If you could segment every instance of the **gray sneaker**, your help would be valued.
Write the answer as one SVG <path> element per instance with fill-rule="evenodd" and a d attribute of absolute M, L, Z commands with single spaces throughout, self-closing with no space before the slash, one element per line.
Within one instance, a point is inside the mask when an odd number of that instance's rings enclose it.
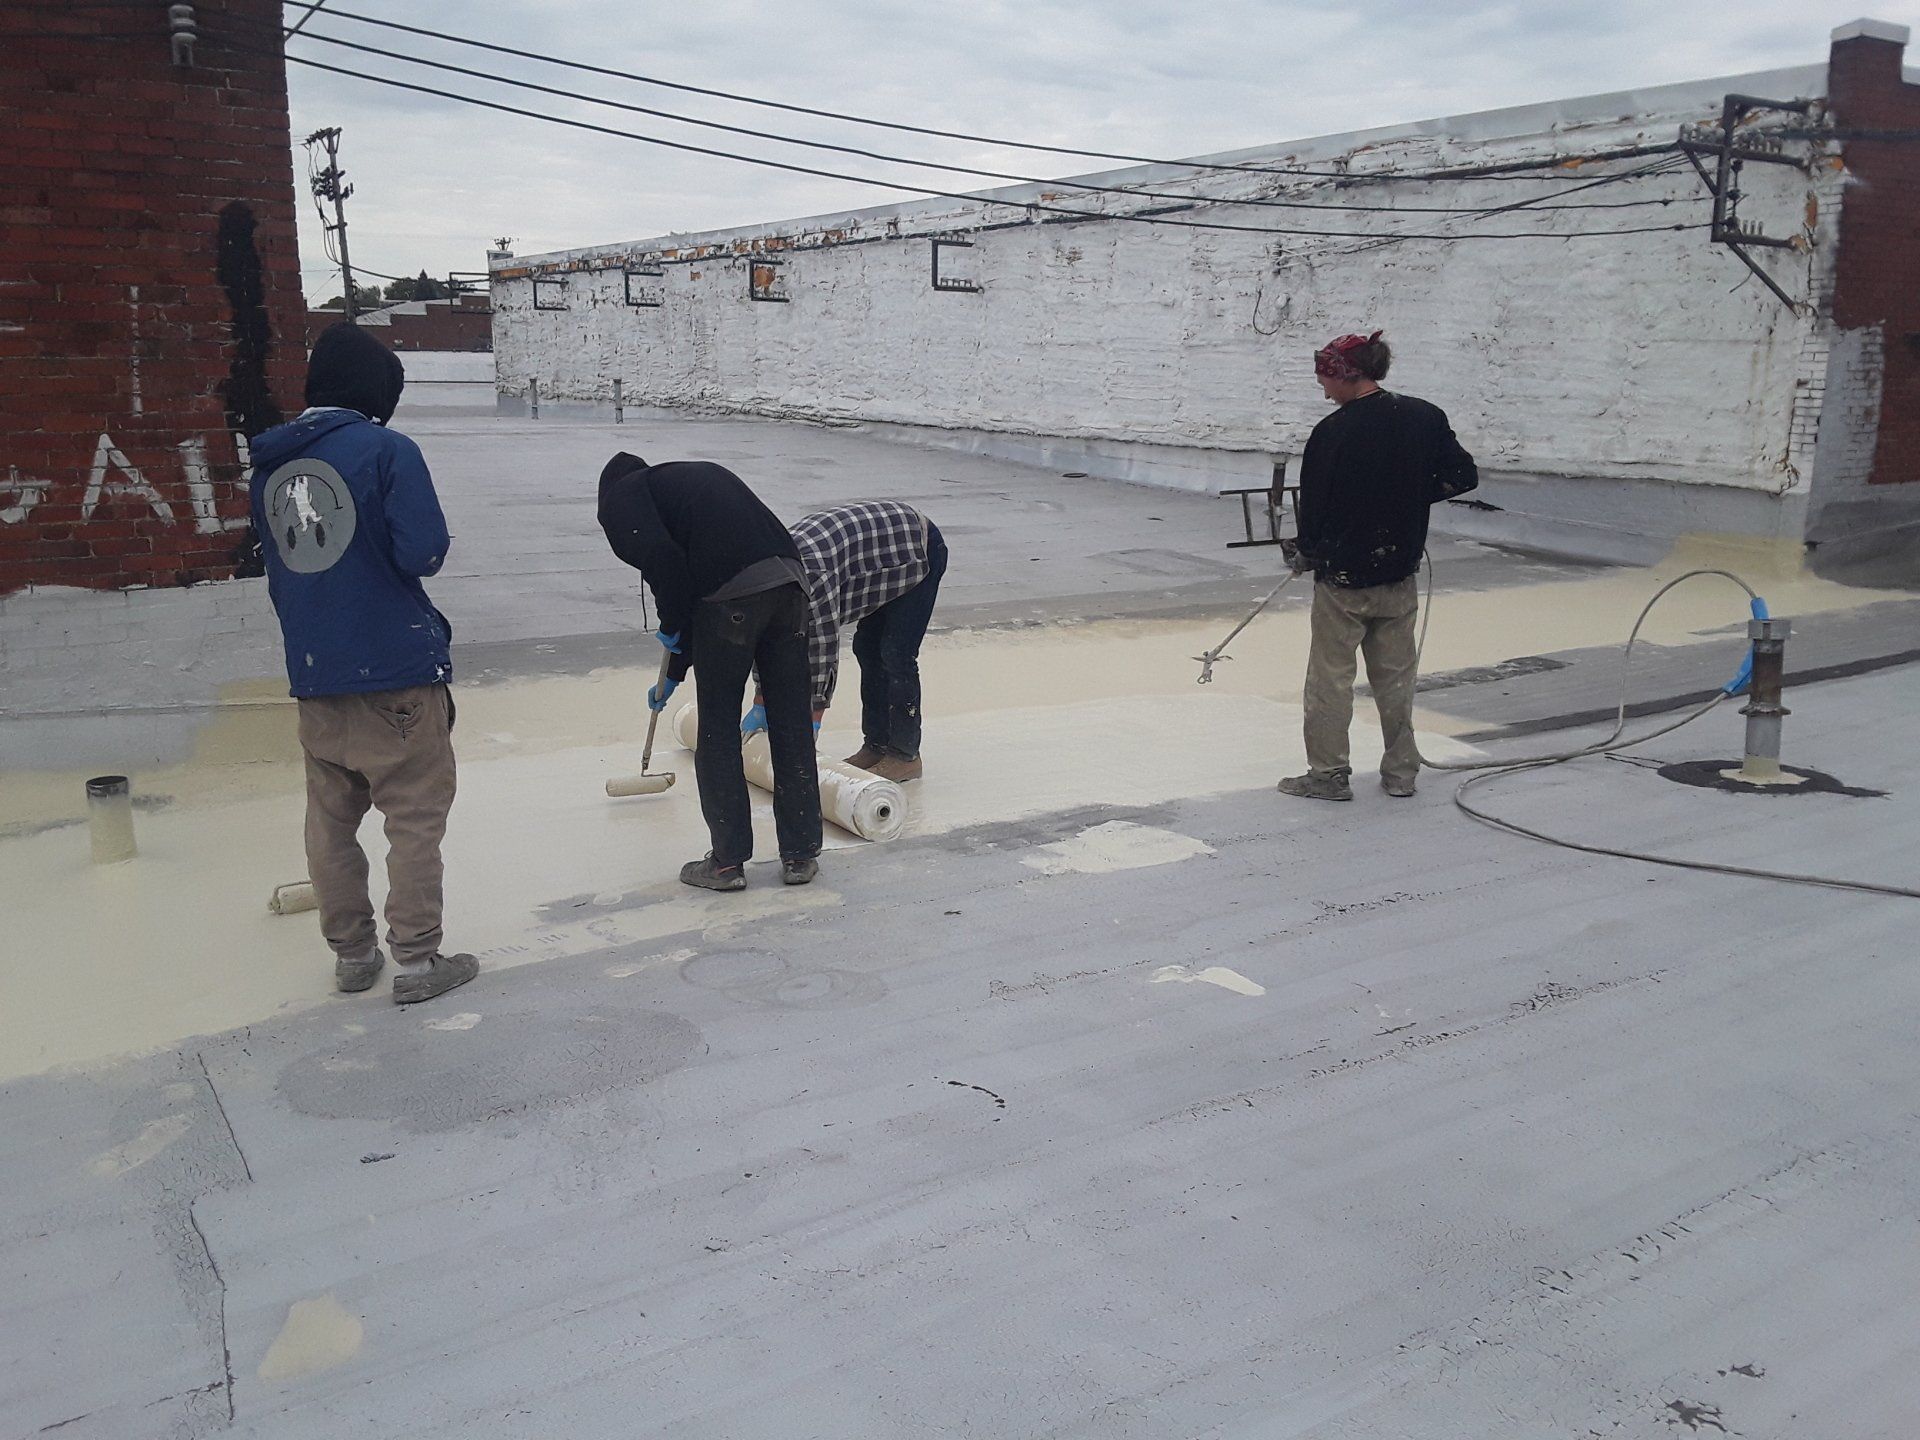
<path fill-rule="evenodd" d="M 1278 790 L 1285 795 L 1328 801 L 1349 801 L 1353 798 L 1346 774 L 1322 774 L 1311 771 L 1302 775 L 1284 778 L 1278 782 Z"/>
<path fill-rule="evenodd" d="M 782 879 L 784 884 L 791 886 L 805 885 L 811 882 L 818 874 L 819 869 L 817 859 L 804 858 L 782 858 Z"/>
<path fill-rule="evenodd" d="M 362 955 L 353 957 L 341 956 L 336 958 L 336 986 L 341 993 L 358 993 L 369 989 L 376 981 L 385 963 L 385 957 L 377 946 Z"/>
<path fill-rule="evenodd" d="M 715 891 L 728 892 L 744 890 L 747 884 L 742 865 L 721 865 L 710 852 L 704 859 L 687 863 L 680 872 L 680 880 L 687 885 Z"/>
<path fill-rule="evenodd" d="M 418 971 L 404 971 L 396 976 L 393 987 L 393 1003 L 404 1005 L 432 999 L 464 984 L 476 977 L 479 968 L 477 958 L 469 953 L 449 955 L 435 954 L 426 969 Z"/>
<path fill-rule="evenodd" d="M 1414 780 L 1383 776 L 1381 778 L 1381 788 L 1388 796 L 1396 798 L 1409 798 L 1415 796 L 1416 788 Z"/>

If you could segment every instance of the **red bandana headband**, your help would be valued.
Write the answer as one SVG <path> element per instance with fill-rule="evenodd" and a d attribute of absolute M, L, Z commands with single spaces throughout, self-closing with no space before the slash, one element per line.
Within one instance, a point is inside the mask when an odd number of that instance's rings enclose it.
<path fill-rule="evenodd" d="M 1350 358 L 1353 352 L 1380 339 L 1384 331 L 1377 330 L 1370 335 L 1349 334 L 1335 340 L 1314 354 L 1315 368 L 1318 375 L 1337 380 L 1348 381 L 1364 378 L 1363 374 Z"/>

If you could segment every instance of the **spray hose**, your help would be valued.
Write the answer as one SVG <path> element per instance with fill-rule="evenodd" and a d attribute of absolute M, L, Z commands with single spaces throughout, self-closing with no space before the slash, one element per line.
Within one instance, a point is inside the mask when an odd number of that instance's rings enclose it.
<path fill-rule="evenodd" d="M 1620 667 L 1620 694 L 1614 729 L 1602 740 L 1570 751 L 1513 759 L 1442 763 L 1420 755 L 1421 766 L 1437 771 L 1472 772 L 1456 789 L 1453 804 L 1470 818 L 1504 832 L 1583 853 L 1706 872 L 1920 900 L 1920 889 L 1865 881 L 1726 864 L 1584 843 L 1518 824 L 1468 803 L 1467 796 L 1475 788 L 1503 776 L 1543 769 L 1599 754 L 1609 754 L 1668 735 L 1699 719 L 1751 684 L 1754 657 L 1751 644 L 1735 674 L 1707 702 L 1656 728 L 1623 739 L 1629 712 L 1628 684 L 1632 654 L 1649 615 L 1666 595 L 1685 582 L 1712 576 L 1730 581 L 1746 593 L 1753 619 L 1770 619 L 1767 602 L 1741 577 L 1724 569 L 1703 568 L 1688 571 L 1663 584 L 1641 609 L 1623 646 Z M 1197 683 L 1211 684 L 1214 665 L 1228 658 L 1226 648 L 1297 576 L 1291 571 L 1217 646 L 1194 658 L 1203 666 Z M 1426 578 L 1415 665 L 1417 676 L 1431 616 L 1433 569 L 1430 555 L 1423 553 Z"/>
<path fill-rule="evenodd" d="M 1619 701 L 1614 729 L 1603 740 L 1570 752 L 1499 761 L 1439 762 L 1420 756 L 1423 768 L 1455 772 L 1504 770 L 1559 763 L 1633 745 L 1667 734 L 1702 716 L 1750 683 L 1752 664 L 1751 646 L 1734 678 L 1705 703 L 1675 723 L 1623 740 L 1629 709 L 1628 683 L 1633 652 L 1648 617 L 1665 596 L 1688 580 L 1706 577 L 1722 577 L 1746 591 L 1753 614 L 1764 619 L 1767 603 L 1740 577 L 1727 570 L 1702 568 L 1686 572 L 1665 583 L 1644 605 L 1631 629 L 1621 653 Z M 1417 676 L 1431 618 L 1433 571 L 1430 555 L 1422 555 L 1427 577 L 1415 666 Z"/>
<path fill-rule="evenodd" d="M 1475 788 L 1505 776 L 1543 769 L 1598 754 L 1609 754 L 1670 734 L 1702 717 L 1750 685 L 1754 664 L 1751 644 L 1734 676 L 1706 702 L 1671 722 L 1622 740 L 1628 712 L 1627 683 L 1631 653 L 1648 616 L 1663 597 L 1687 580 L 1709 576 L 1727 579 L 1746 591 L 1753 619 L 1770 619 L 1766 602 L 1750 585 L 1731 571 L 1697 568 L 1668 581 L 1649 599 L 1637 618 L 1622 652 L 1620 701 L 1615 726 L 1605 740 L 1569 752 L 1513 760 L 1464 763 L 1437 763 L 1421 757 L 1422 766 L 1442 771 L 1476 771 L 1455 788 L 1454 806 L 1474 820 L 1507 833 L 1582 853 L 1637 861 L 1666 867 L 1920 900 L 1920 889 L 1866 881 L 1713 862 L 1580 842 L 1514 822 L 1471 804 L 1467 797 Z M 1431 613 L 1432 564 L 1426 556 L 1427 592 L 1416 656 L 1424 649 L 1426 625 Z"/>

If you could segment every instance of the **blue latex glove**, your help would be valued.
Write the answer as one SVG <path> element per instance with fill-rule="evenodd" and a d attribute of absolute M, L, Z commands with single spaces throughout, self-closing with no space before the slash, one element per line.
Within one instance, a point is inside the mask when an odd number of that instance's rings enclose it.
<path fill-rule="evenodd" d="M 767 730 L 767 717 L 764 705 L 756 702 L 747 712 L 741 723 L 741 733 L 743 738 Z"/>
<path fill-rule="evenodd" d="M 670 634 L 662 630 L 656 632 L 656 637 L 659 642 L 667 651 L 676 655 L 682 653 L 681 637 L 678 633 Z"/>
<path fill-rule="evenodd" d="M 678 686 L 679 681 L 669 678 L 651 687 L 647 690 L 647 704 L 649 709 L 657 713 L 663 711 L 667 702 Z"/>

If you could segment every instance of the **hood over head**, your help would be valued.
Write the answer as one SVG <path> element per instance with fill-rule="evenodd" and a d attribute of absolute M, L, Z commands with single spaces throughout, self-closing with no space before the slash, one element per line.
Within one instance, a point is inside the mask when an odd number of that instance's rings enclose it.
<path fill-rule="evenodd" d="M 309 407 L 333 406 L 353 410 L 382 425 L 391 419 L 404 386 L 404 368 L 398 356 L 360 327 L 344 320 L 327 328 L 316 341 L 311 354 L 305 386 L 305 401 Z"/>
<path fill-rule="evenodd" d="M 616 453 L 603 468 L 600 477 L 600 483 L 604 487 L 608 482 L 652 468 L 645 460 L 628 452 L 622 451 Z"/>

